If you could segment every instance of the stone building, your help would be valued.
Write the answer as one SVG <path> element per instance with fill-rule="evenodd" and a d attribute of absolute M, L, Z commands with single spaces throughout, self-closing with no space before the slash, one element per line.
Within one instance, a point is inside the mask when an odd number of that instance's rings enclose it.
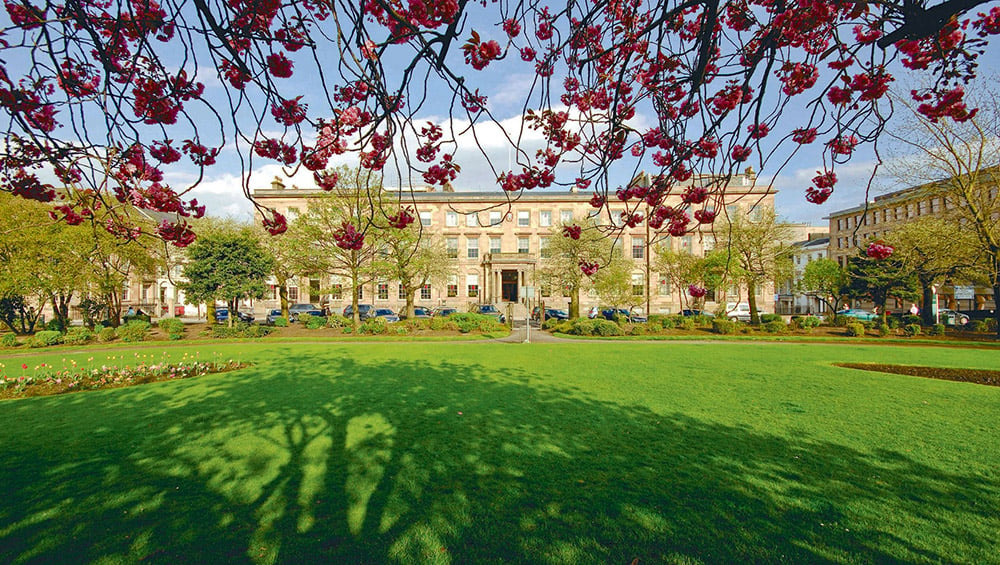
<path fill-rule="evenodd" d="M 445 305 L 465 311 L 475 304 L 519 305 L 519 310 L 536 305 L 543 299 L 547 307 L 567 308 L 569 299 L 556 290 L 537 289 L 534 275 L 546 255 L 546 249 L 551 238 L 561 237 L 560 226 L 565 223 L 579 222 L 596 212 L 590 204 L 591 193 L 539 190 L 526 192 L 509 201 L 508 194 L 498 191 L 441 191 L 428 187 L 414 187 L 401 196 L 401 200 L 415 208 L 423 232 L 443 239 L 455 270 L 445 285 L 428 285 L 416 294 L 416 305 L 430 307 Z M 658 244 L 699 254 L 711 249 L 714 241 L 709 227 L 681 237 L 651 234 L 644 222 L 634 228 L 623 228 L 617 242 L 625 256 L 635 261 L 632 279 L 640 310 L 646 311 L 646 294 L 649 289 L 648 311 L 652 313 L 677 313 L 682 307 L 681 297 L 653 272 L 646 274 Z M 727 189 L 726 214 L 742 213 L 754 206 L 773 206 L 774 191 L 771 186 L 758 182 L 752 171 L 733 178 Z M 291 220 L 306 210 L 310 199 L 322 194 L 319 190 L 285 186 L 279 178 L 270 187 L 253 191 L 253 196 L 260 204 L 278 210 Z M 318 274 L 288 288 L 290 300 L 296 302 L 328 303 L 331 311 L 338 311 L 351 302 L 349 292 L 327 292 L 323 290 L 346 288 L 347 283 Z M 404 303 L 398 283 L 386 280 L 373 283 L 360 290 L 362 302 L 399 310 Z M 609 210 L 603 210 L 597 221 L 621 227 L 621 214 L 625 204 L 612 202 Z M 712 294 L 718 302 L 747 300 L 736 287 Z M 772 286 L 760 290 L 762 310 L 773 311 Z M 581 311 L 594 306 L 603 306 L 596 295 L 584 293 L 581 297 Z M 257 309 L 277 307 L 277 288 Z M 706 186 L 714 179 L 695 176 L 690 182 Z M 705 309 L 713 310 L 717 303 L 709 302 Z M 678 197 L 670 204 L 681 205 Z"/>

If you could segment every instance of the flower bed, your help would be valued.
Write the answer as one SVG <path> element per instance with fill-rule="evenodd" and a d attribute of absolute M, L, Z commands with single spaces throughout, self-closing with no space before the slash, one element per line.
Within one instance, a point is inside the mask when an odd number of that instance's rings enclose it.
<path fill-rule="evenodd" d="M 145 360 L 134 366 L 120 366 L 103 364 L 99 366 L 81 366 L 74 360 L 60 368 L 44 363 L 31 367 L 26 362 L 11 368 L 0 365 L 0 399 L 52 395 L 83 390 L 117 388 L 161 381 L 182 379 L 244 368 L 249 364 L 232 360 L 222 361 L 204 361 L 193 359 L 174 363 L 163 362 L 146 364 Z"/>

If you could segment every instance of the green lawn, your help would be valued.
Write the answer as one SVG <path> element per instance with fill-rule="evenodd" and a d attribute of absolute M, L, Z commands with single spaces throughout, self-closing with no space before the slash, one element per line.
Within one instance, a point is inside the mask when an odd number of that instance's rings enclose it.
<path fill-rule="evenodd" d="M 493 344 L 489 343 L 235 344 L 140 350 L 152 361 L 199 351 L 201 358 L 234 358 L 255 363 L 249 370 L 123 389 L 0 402 L 0 562 L 377 563 L 618 563 L 875 562 L 999 563 L 1000 540 L 1000 388 L 834 368 L 837 361 L 872 361 L 955 367 L 996 368 L 998 351 L 915 347 L 762 343 L 661 343 Z M 119 351 L 0 359 L 3 363 L 121 363 Z"/>

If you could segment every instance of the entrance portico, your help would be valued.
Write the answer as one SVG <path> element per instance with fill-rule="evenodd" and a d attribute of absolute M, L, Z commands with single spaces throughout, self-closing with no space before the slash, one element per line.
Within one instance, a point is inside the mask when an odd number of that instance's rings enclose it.
<path fill-rule="evenodd" d="M 536 258 L 530 254 L 518 253 L 491 253 L 485 255 L 483 259 L 483 275 L 486 286 L 484 296 L 487 301 L 494 303 L 519 303 L 523 298 L 523 288 L 529 285 L 536 266 Z"/>

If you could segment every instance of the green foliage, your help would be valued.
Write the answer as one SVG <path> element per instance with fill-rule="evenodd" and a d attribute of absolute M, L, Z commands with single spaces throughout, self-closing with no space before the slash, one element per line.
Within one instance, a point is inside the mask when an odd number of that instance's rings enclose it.
<path fill-rule="evenodd" d="M 921 328 L 920 324 L 912 323 L 907 324 L 903 327 L 904 335 L 908 337 L 913 337 L 921 335 Z"/>
<path fill-rule="evenodd" d="M 117 338 L 117 333 L 115 328 L 111 327 L 107 327 L 97 326 L 97 333 L 99 341 L 104 342 L 108 342 L 112 341 Z"/>
<path fill-rule="evenodd" d="M 611 321 L 599 318 L 597 319 L 579 318 L 572 321 L 569 327 L 565 333 L 572 335 L 591 336 L 620 336 L 625 334 L 619 325 Z"/>
<path fill-rule="evenodd" d="M 862 323 L 858 322 L 849 322 L 845 324 L 846 331 L 846 335 L 850 337 L 863 337 L 866 331 L 865 327 Z"/>
<path fill-rule="evenodd" d="M 379 335 L 385 335 L 388 331 L 388 324 L 384 318 L 378 317 L 374 317 L 368 319 L 359 326 L 358 333 L 362 334 Z"/>
<path fill-rule="evenodd" d="M 188 261 L 184 268 L 184 275 L 188 282 L 180 285 L 189 299 L 204 302 L 224 301 L 228 303 L 238 299 L 263 297 L 266 288 L 265 281 L 271 273 L 272 261 L 249 229 L 216 231 L 202 235 L 187 250 Z"/>
<path fill-rule="evenodd" d="M 117 328 L 116 335 L 124 342 L 137 342 L 144 341 L 150 327 L 150 323 L 140 320 L 133 320 Z"/>
<path fill-rule="evenodd" d="M 212 325 L 206 332 L 209 337 L 214 338 L 261 338 L 267 336 L 272 332 L 272 328 L 267 326 L 242 323 L 236 323 L 231 327 L 224 325 Z"/>
<path fill-rule="evenodd" d="M 663 329 L 670 329 L 674 327 L 673 317 L 661 314 L 653 314 L 648 316 L 648 323 L 651 328 L 655 327 L 657 332 Z"/>
<path fill-rule="evenodd" d="M 825 318 L 828 324 L 834 327 L 846 327 L 850 323 L 854 321 L 854 319 L 843 315 L 830 314 Z"/>
<path fill-rule="evenodd" d="M 795 329 L 810 331 L 822 324 L 822 319 L 816 316 L 797 316 L 792 318 L 792 327 Z"/>
<path fill-rule="evenodd" d="M 431 330 L 438 331 L 443 330 L 446 323 L 446 319 L 441 317 L 435 317 L 431 318 L 429 326 Z"/>
<path fill-rule="evenodd" d="M 0 339 L 0 346 L 7 348 L 12 348 L 18 346 L 18 341 L 16 335 L 12 333 L 5 333 Z"/>
<path fill-rule="evenodd" d="M 57 345 L 62 342 L 62 333 L 58 331 L 50 330 L 36 332 L 30 339 L 28 343 L 30 347 L 35 348 Z"/>
<path fill-rule="evenodd" d="M 880 337 L 885 337 L 891 334 L 892 328 L 887 324 L 877 323 L 875 327 Z"/>
<path fill-rule="evenodd" d="M 987 331 L 992 332 L 997 332 L 997 322 L 996 318 L 988 318 L 986 322 Z"/>
<path fill-rule="evenodd" d="M 786 333 L 788 330 L 788 325 L 780 318 L 776 320 L 771 320 L 766 322 L 762 324 L 762 327 L 765 332 L 773 334 L 777 334 Z"/>
<path fill-rule="evenodd" d="M 649 331 L 647 324 L 632 324 L 626 331 L 627 335 L 634 336 L 639 336 L 648 335 Z"/>
<path fill-rule="evenodd" d="M 735 321 L 722 317 L 713 319 L 712 330 L 715 333 L 725 335 L 735 334 L 738 328 L 739 323 Z"/>
<path fill-rule="evenodd" d="M 919 326 L 922 322 L 922 318 L 917 315 L 911 315 L 907 314 L 909 315 L 902 316 L 902 324 L 907 325 L 915 324 Z"/>
<path fill-rule="evenodd" d="M 973 331 L 979 333 L 984 333 L 989 332 L 989 327 L 988 323 L 984 320 L 973 320 L 971 324 Z"/>
<path fill-rule="evenodd" d="M 543 322 L 541 326 L 543 330 L 552 330 L 560 326 L 564 322 L 554 318 L 548 318 Z"/>
<path fill-rule="evenodd" d="M 274 327 L 288 327 L 289 323 L 288 318 L 283 316 L 279 316 L 274 319 Z"/>
<path fill-rule="evenodd" d="M 86 327 L 71 327 L 63 337 L 62 343 L 79 345 L 88 343 L 96 337 L 95 333 Z"/>
<path fill-rule="evenodd" d="M 766 313 L 760 315 L 760 323 L 764 324 L 775 321 L 783 321 L 782 315 Z"/>
<path fill-rule="evenodd" d="M 327 318 L 320 316 L 315 316 L 303 313 L 299 316 L 298 320 L 304 328 L 311 330 L 320 329 L 326 326 L 328 321 Z"/>
<path fill-rule="evenodd" d="M 66 328 L 62 320 L 58 318 L 54 318 L 45 323 L 45 329 L 49 331 L 64 332 Z"/>
<path fill-rule="evenodd" d="M 410 319 L 403 320 L 396 326 L 405 326 L 409 332 L 417 332 L 429 330 L 431 323 L 431 319 L 426 319 L 412 318 Z"/>
<path fill-rule="evenodd" d="M 175 318 L 161 318 L 158 323 L 158 327 L 167 333 L 170 340 L 180 340 L 184 338 L 185 325 L 182 320 Z"/>
<path fill-rule="evenodd" d="M 678 329 L 686 330 L 690 331 L 695 329 L 696 325 L 695 320 L 691 317 L 679 316 L 674 317 L 674 327 Z M 714 318 L 713 321 L 714 324 Z"/>
<path fill-rule="evenodd" d="M 455 313 L 447 319 L 456 325 L 458 329 L 461 333 L 468 333 L 477 331 L 483 333 L 489 333 L 503 330 L 505 326 L 497 321 L 494 317 L 471 313 Z"/>
<path fill-rule="evenodd" d="M 934 324 L 931 328 L 929 332 L 930 335 L 941 336 L 945 335 L 946 328 L 944 324 Z"/>

